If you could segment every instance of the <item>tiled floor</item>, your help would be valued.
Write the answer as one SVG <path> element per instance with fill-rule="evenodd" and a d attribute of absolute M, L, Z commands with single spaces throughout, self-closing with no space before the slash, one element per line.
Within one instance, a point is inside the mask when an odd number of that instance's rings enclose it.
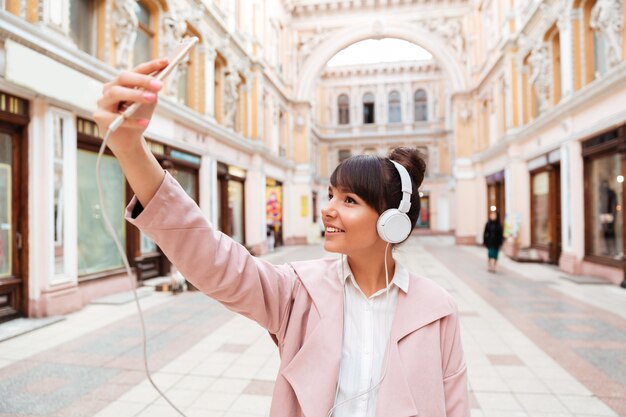
<path fill-rule="evenodd" d="M 502 258 L 497 275 L 486 273 L 483 249 L 453 246 L 447 237 L 421 237 L 412 239 L 399 250 L 399 257 L 407 267 L 438 282 L 452 293 L 460 307 L 464 347 L 467 355 L 473 417 L 575 417 L 626 416 L 626 291 L 606 286 L 576 284 L 560 278 L 563 274 L 550 266 L 515 263 Z M 144 376 L 138 322 L 133 303 L 122 305 L 92 305 L 61 322 L 0 344 L 0 417 L 54 416 L 141 417 L 178 416 L 176 412 L 160 397 Z M 149 360 L 155 382 L 188 417 L 247 417 L 268 415 L 273 383 L 279 364 L 276 348 L 264 330 L 249 320 L 235 315 L 201 294 L 188 292 L 174 296 L 156 293 L 142 299 L 150 339 Z M 287 248 L 266 257 L 273 263 L 327 256 L 319 246 Z"/>

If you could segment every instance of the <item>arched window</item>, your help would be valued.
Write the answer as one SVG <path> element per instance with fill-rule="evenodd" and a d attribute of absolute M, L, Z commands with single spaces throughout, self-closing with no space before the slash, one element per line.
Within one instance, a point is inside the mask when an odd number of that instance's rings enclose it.
<path fill-rule="evenodd" d="M 153 58 L 156 32 L 154 29 L 155 24 L 153 24 L 154 16 L 151 11 L 151 9 L 145 2 L 140 0 L 133 5 L 138 19 L 138 23 L 136 39 L 134 47 L 133 58 L 134 65 L 149 61 Z"/>
<path fill-rule="evenodd" d="M 338 123 L 341 125 L 349 124 L 350 120 L 349 113 L 349 97 L 345 94 L 341 94 L 338 98 Z"/>
<path fill-rule="evenodd" d="M 373 93 L 366 93 L 363 98 L 363 124 L 371 124 L 375 122 L 375 99 Z"/>
<path fill-rule="evenodd" d="M 393 91 L 389 94 L 388 103 L 388 113 L 389 123 L 397 123 L 401 122 L 401 102 L 400 93 L 397 91 Z"/>
<path fill-rule="evenodd" d="M 428 119 L 427 109 L 428 109 L 427 95 L 424 89 L 420 89 L 415 92 L 414 97 L 414 121 L 418 122 L 421 121 L 427 121 Z"/>

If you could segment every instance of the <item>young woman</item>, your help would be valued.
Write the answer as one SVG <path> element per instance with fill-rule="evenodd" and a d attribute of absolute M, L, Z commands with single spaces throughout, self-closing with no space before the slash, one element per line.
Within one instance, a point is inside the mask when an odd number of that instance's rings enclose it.
<path fill-rule="evenodd" d="M 500 222 L 499 216 L 497 212 L 493 211 L 489 213 L 489 219 L 484 228 L 483 243 L 488 248 L 488 271 L 495 273 L 496 271 L 496 266 L 500 249 L 503 243 L 503 228 Z"/>
<path fill-rule="evenodd" d="M 152 238 L 189 281 L 206 294 L 232 310 L 256 321 L 267 330 L 279 349 L 281 365 L 276 379 L 270 417 L 324 417 L 332 413 L 336 417 L 427 417 L 469 417 L 465 359 L 461 345 L 457 307 L 450 295 L 429 280 L 410 273 L 392 257 L 388 242 L 383 240 L 377 229 L 378 218 L 386 210 L 401 207 L 408 209 L 407 234 L 415 223 L 420 209 L 418 187 L 423 180 L 425 165 L 417 151 L 405 148 L 396 149 L 388 158 L 369 156 L 354 157 L 341 164 L 332 175 L 329 190 L 329 202 L 322 212 L 325 229 L 325 250 L 342 254 L 341 259 L 308 261 L 276 266 L 250 255 L 246 249 L 215 229 L 171 176 L 162 170 L 141 137 L 152 115 L 161 86 L 147 75 L 164 66 L 166 61 L 155 60 L 139 66 L 133 72 L 124 72 L 105 86 L 94 117 L 103 133 L 117 115 L 121 102 L 142 102 L 144 106 L 109 138 L 109 144 L 136 195 L 127 208 L 127 219 Z"/>

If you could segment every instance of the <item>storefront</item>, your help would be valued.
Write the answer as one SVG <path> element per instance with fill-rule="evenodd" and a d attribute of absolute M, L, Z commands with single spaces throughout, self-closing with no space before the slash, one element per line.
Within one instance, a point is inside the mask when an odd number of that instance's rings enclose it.
<path fill-rule="evenodd" d="M 537 250 L 542 259 L 553 264 L 558 264 L 561 251 L 561 216 L 560 169 L 560 151 L 557 150 L 546 155 L 541 156 L 529 162 L 531 194 L 530 204 L 531 222 L 531 246 Z"/>
<path fill-rule="evenodd" d="M 500 171 L 486 177 L 487 189 L 487 207 L 488 213 L 496 211 L 499 215 L 500 221 L 504 223 L 506 219 L 505 202 L 505 175 L 504 171 Z"/>
<path fill-rule="evenodd" d="M 107 231 L 101 216 L 95 172 L 96 163 L 101 141 L 96 124 L 89 120 L 77 118 L 77 153 L 76 157 L 77 183 L 77 246 L 78 282 L 84 282 L 124 273 L 124 268 L 122 258 L 118 252 L 114 241 Z M 126 242 L 126 222 L 124 218 L 124 209 L 128 201 L 126 181 L 118 161 L 107 148 L 102 158 L 101 167 L 102 186 L 105 197 L 104 204 L 114 229 L 120 242 Z"/>
<path fill-rule="evenodd" d="M 27 313 L 28 255 L 27 239 L 28 233 L 28 218 L 27 213 L 28 201 L 28 158 L 27 151 L 28 147 L 27 126 L 29 122 L 29 103 L 25 100 L 0 92 L 0 322 L 6 321 L 19 315 Z"/>
<path fill-rule="evenodd" d="M 227 165 L 219 162 L 217 168 L 218 186 L 217 195 L 218 199 L 217 208 L 217 214 L 219 229 L 240 244 L 245 245 L 245 225 L 244 218 L 245 208 L 244 187 L 246 175 L 245 171 L 237 167 Z"/>
<path fill-rule="evenodd" d="M 623 198 L 625 189 L 624 178 L 626 174 L 626 124 L 582 143 L 584 162 L 585 198 L 585 261 L 621 269 L 623 265 L 625 228 L 623 212 Z"/>
<path fill-rule="evenodd" d="M 201 162 L 201 156 L 149 139 L 145 139 L 149 148 L 161 165 L 165 169 L 177 180 L 185 191 L 194 201 L 199 202 L 199 173 Z M 143 233 L 130 225 L 128 233 L 128 246 L 133 264 L 136 268 L 138 281 L 165 275 L 170 272 L 170 263 L 154 242 Z"/>
<path fill-rule="evenodd" d="M 282 183 L 271 178 L 266 178 L 266 221 L 268 245 L 269 249 L 271 250 L 276 247 L 283 245 L 283 190 Z"/>
<path fill-rule="evenodd" d="M 415 227 L 421 229 L 430 229 L 430 197 L 428 192 L 420 192 L 420 213 L 417 221 Z"/>

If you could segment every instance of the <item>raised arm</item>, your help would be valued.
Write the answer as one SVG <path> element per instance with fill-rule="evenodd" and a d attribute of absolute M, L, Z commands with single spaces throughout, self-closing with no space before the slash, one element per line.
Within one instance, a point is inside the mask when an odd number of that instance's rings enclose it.
<path fill-rule="evenodd" d="M 106 133 L 108 127 L 119 114 L 120 103 L 139 102 L 143 103 L 131 119 L 127 120 L 108 138 L 108 146 L 116 157 L 135 195 L 127 210 L 127 220 L 135 225 L 153 239 L 184 276 L 198 288 L 227 307 L 256 321 L 280 340 L 286 324 L 293 294 L 297 285 L 294 271 L 289 267 L 277 267 L 251 256 L 246 249 L 218 231 L 214 230 L 200 209 L 173 178 L 163 170 L 148 148 L 142 136 L 153 114 L 161 84 L 148 75 L 168 64 L 166 60 L 155 60 L 141 65 L 129 72 L 124 72 L 103 87 L 103 96 L 98 102 L 98 110 L 93 114 L 102 135 Z"/>
<path fill-rule="evenodd" d="M 101 134 L 105 135 L 110 124 L 119 116 L 121 103 L 129 103 L 138 102 L 143 104 L 130 119 L 126 120 L 108 139 L 108 146 L 118 160 L 126 178 L 141 204 L 147 205 L 163 181 L 164 172 L 156 159 L 149 150 L 143 138 L 143 134 L 149 123 L 157 103 L 157 94 L 163 84 L 148 75 L 167 66 L 167 59 L 157 59 L 140 65 L 131 71 L 123 71 L 112 81 L 104 85 L 102 98 L 98 102 L 98 108 L 93 115 Z"/>
<path fill-rule="evenodd" d="M 126 219 L 139 228 L 156 242 L 168 258 L 194 286 L 232 310 L 254 320 L 281 340 L 291 306 L 292 299 L 299 286 L 294 270 L 289 266 L 276 266 L 249 254 L 247 249 L 213 228 L 197 205 L 185 192 L 171 175 L 166 173 L 163 182 L 148 205 L 143 209 L 135 197 L 127 208 Z"/>

